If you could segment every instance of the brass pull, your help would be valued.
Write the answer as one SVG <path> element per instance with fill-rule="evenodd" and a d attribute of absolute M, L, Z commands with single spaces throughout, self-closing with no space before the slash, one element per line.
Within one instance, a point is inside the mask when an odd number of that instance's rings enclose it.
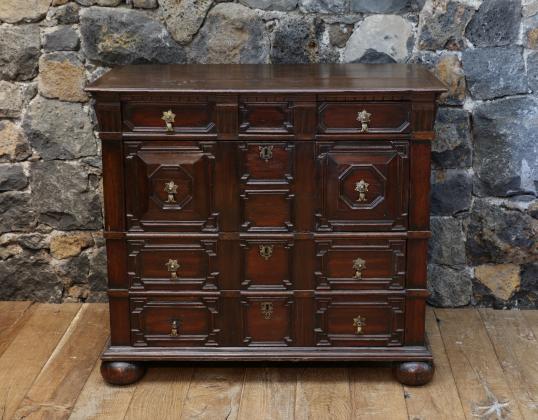
<path fill-rule="evenodd" d="M 167 194 L 168 196 L 166 202 L 167 203 L 176 203 L 175 195 L 177 194 L 178 185 L 175 184 L 173 180 L 170 181 L 165 183 L 164 190 Z"/>
<path fill-rule="evenodd" d="M 273 146 L 272 145 L 270 146 L 259 146 L 260 153 L 259 154 L 261 159 L 265 161 L 265 162 L 269 161 L 272 157 Z"/>
<path fill-rule="evenodd" d="M 363 327 L 366 326 L 366 318 L 359 315 L 355 318 L 353 318 L 353 325 L 356 329 L 356 334 L 363 334 Z"/>
<path fill-rule="evenodd" d="M 169 259 L 167 263 L 165 265 L 170 274 L 171 279 L 174 280 L 178 278 L 177 270 L 181 267 L 177 260 Z"/>
<path fill-rule="evenodd" d="M 273 250 L 273 245 L 261 245 L 260 244 L 259 249 L 260 256 L 266 260 L 267 260 L 272 256 Z"/>
<path fill-rule="evenodd" d="M 164 111 L 161 119 L 166 123 L 166 131 L 169 132 L 174 132 L 173 125 L 172 125 L 175 121 L 175 119 L 176 115 L 171 111 L 173 110 Z"/>
<path fill-rule="evenodd" d="M 354 279 L 361 279 L 362 277 L 362 272 L 366 267 L 366 261 L 360 258 L 356 258 L 353 262 L 353 268 L 355 271 Z"/>
<path fill-rule="evenodd" d="M 356 190 L 359 194 L 359 198 L 358 196 L 357 202 L 363 202 L 367 201 L 366 194 L 368 191 L 369 184 L 364 180 L 362 178 L 360 181 L 356 183 L 355 188 L 355 192 Z"/>
<path fill-rule="evenodd" d="M 273 312 L 273 304 L 270 302 L 261 302 L 260 305 L 261 312 L 264 317 L 264 319 L 268 320 L 271 319 Z"/>
<path fill-rule="evenodd" d="M 357 113 L 357 119 L 361 124 L 361 131 L 359 132 L 365 133 L 369 132 L 368 131 L 368 124 L 370 120 L 372 114 L 367 112 L 366 110 Z"/>
<path fill-rule="evenodd" d="M 171 324 L 171 329 L 170 336 L 174 337 L 178 336 L 178 333 L 179 323 L 177 320 L 173 320 Z"/>

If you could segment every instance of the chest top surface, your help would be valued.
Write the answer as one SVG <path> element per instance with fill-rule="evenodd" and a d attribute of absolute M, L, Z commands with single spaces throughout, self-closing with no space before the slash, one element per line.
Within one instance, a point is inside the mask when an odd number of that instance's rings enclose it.
<path fill-rule="evenodd" d="M 395 64 L 259 64 L 217 64 L 213 65 L 187 64 L 174 64 L 172 65 L 130 65 L 116 68 L 88 86 L 85 90 L 92 92 L 210 92 L 218 93 L 235 92 L 331 92 L 338 93 L 353 92 L 443 92 L 446 87 L 421 65 Z"/>

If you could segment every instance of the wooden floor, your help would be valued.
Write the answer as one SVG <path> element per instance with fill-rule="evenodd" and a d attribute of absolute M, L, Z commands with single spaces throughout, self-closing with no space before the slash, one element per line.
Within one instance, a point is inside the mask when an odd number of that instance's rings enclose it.
<path fill-rule="evenodd" d="M 302 419 L 484 419 L 538 419 L 538 311 L 497 311 L 484 309 L 428 310 L 427 327 L 436 362 L 436 374 L 431 384 L 420 388 L 403 387 L 392 379 L 389 367 L 357 366 L 242 367 L 239 363 L 232 366 L 171 366 L 151 367 L 142 382 L 125 387 L 115 387 L 105 384 L 100 377 L 98 358 L 107 338 L 107 306 L 102 304 L 33 304 L 26 302 L 0 302 L 0 419 L 61 419 L 251 419 L 255 420 Z"/>

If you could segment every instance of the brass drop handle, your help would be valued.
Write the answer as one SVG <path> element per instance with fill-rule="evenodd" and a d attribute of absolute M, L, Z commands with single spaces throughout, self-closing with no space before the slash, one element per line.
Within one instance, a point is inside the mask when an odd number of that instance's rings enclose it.
<path fill-rule="evenodd" d="M 366 261 L 360 258 L 356 258 L 353 262 L 353 268 L 355 271 L 354 278 L 357 279 L 361 279 L 362 277 L 362 271 L 367 268 L 366 267 Z"/>
<path fill-rule="evenodd" d="M 271 319 L 273 312 L 273 304 L 270 302 L 261 302 L 260 305 L 261 312 L 264 318 L 264 319 L 268 320 Z"/>
<path fill-rule="evenodd" d="M 359 315 L 355 318 L 353 318 L 353 325 L 356 329 L 356 334 L 363 334 L 363 327 L 366 326 L 366 318 Z"/>
<path fill-rule="evenodd" d="M 169 132 L 173 132 L 174 130 L 173 125 L 172 125 L 175 121 L 175 119 L 176 115 L 171 111 L 173 110 L 170 110 L 163 112 L 161 119 L 165 122 L 166 126 L 166 131 Z"/>
<path fill-rule="evenodd" d="M 178 279 L 178 275 L 177 272 L 181 266 L 178 262 L 178 260 L 173 259 L 169 259 L 167 263 L 165 263 L 165 265 L 167 269 L 170 273 L 170 277 L 173 281 L 174 280 Z"/>
<path fill-rule="evenodd" d="M 372 114 L 367 112 L 366 110 L 357 113 L 357 119 L 361 124 L 361 128 L 360 132 L 365 133 L 367 133 L 369 128 L 368 127 L 370 120 Z"/>
<path fill-rule="evenodd" d="M 171 324 L 171 329 L 170 336 L 174 337 L 178 336 L 178 333 L 179 323 L 177 320 L 173 320 Z"/>
<path fill-rule="evenodd" d="M 173 180 L 170 181 L 165 183 L 164 190 L 167 195 L 167 198 L 166 203 L 176 203 L 176 196 L 178 188 L 178 187 L 177 183 L 176 185 Z"/>
<path fill-rule="evenodd" d="M 363 202 L 367 201 L 367 199 L 366 195 L 368 191 L 369 183 L 368 183 L 363 179 L 360 180 L 360 181 L 355 184 L 355 189 L 359 194 L 359 196 L 356 201 L 359 202 Z"/>
<path fill-rule="evenodd" d="M 269 146 L 259 146 L 260 153 L 259 154 L 260 158 L 266 162 L 270 160 L 272 157 L 273 146 L 271 145 Z"/>
<path fill-rule="evenodd" d="M 260 245 L 259 248 L 259 252 L 260 256 L 266 260 L 270 260 L 268 259 L 272 257 L 273 251 L 274 246 L 272 245 Z"/>

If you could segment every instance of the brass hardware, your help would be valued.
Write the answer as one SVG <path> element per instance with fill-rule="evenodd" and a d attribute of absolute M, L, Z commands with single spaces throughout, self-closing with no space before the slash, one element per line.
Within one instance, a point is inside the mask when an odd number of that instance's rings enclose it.
<path fill-rule="evenodd" d="M 357 121 L 361 122 L 361 130 L 360 132 L 364 133 L 368 132 L 368 124 L 370 120 L 372 114 L 367 112 L 365 109 L 357 114 Z"/>
<path fill-rule="evenodd" d="M 366 326 L 366 318 L 359 315 L 355 318 L 353 318 L 353 326 L 356 327 L 356 333 L 359 334 L 363 334 L 363 327 Z"/>
<path fill-rule="evenodd" d="M 175 118 L 176 116 L 171 110 L 163 112 L 162 119 L 166 124 L 166 131 L 170 132 L 174 132 L 173 125 L 171 125 L 175 122 Z"/>
<path fill-rule="evenodd" d="M 272 158 L 273 145 L 269 146 L 259 146 L 260 154 L 259 154 L 261 159 L 267 162 L 268 161 Z"/>
<path fill-rule="evenodd" d="M 177 320 L 173 320 L 171 324 L 171 331 L 170 336 L 174 337 L 178 336 L 178 332 L 179 324 Z"/>
<path fill-rule="evenodd" d="M 361 279 L 362 277 L 362 272 L 366 267 L 366 261 L 360 258 L 356 258 L 353 262 L 353 268 L 355 271 L 354 279 Z"/>
<path fill-rule="evenodd" d="M 168 196 L 166 202 L 167 203 L 176 203 L 175 195 L 177 194 L 178 185 L 175 184 L 173 180 L 170 181 L 165 183 L 164 191 L 166 192 Z"/>
<path fill-rule="evenodd" d="M 259 249 L 260 256 L 267 260 L 272 256 L 274 246 L 272 245 L 261 245 L 260 244 Z"/>
<path fill-rule="evenodd" d="M 356 183 L 355 187 L 355 191 L 359 192 L 359 196 L 357 200 L 359 202 L 364 202 L 368 199 L 366 199 L 366 194 L 368 191 L 369 184 L 364 180 L 362 178 L 360 181 Z"/>
<path fill-rule="evenodd" d="M 169 259 L 167 263 L 165 265 L 167 269 L 170 273 L 171 279 L 176 279 L 178 278 L 177 271 L 181 267 L 177 260 Z"/>
<path fill-rule="evenodd" d="M 271 319 L 273 311 L 273 304 L 270 302 L 260 302 L 261 312 L 266 320 L 267 320 Z"/>

